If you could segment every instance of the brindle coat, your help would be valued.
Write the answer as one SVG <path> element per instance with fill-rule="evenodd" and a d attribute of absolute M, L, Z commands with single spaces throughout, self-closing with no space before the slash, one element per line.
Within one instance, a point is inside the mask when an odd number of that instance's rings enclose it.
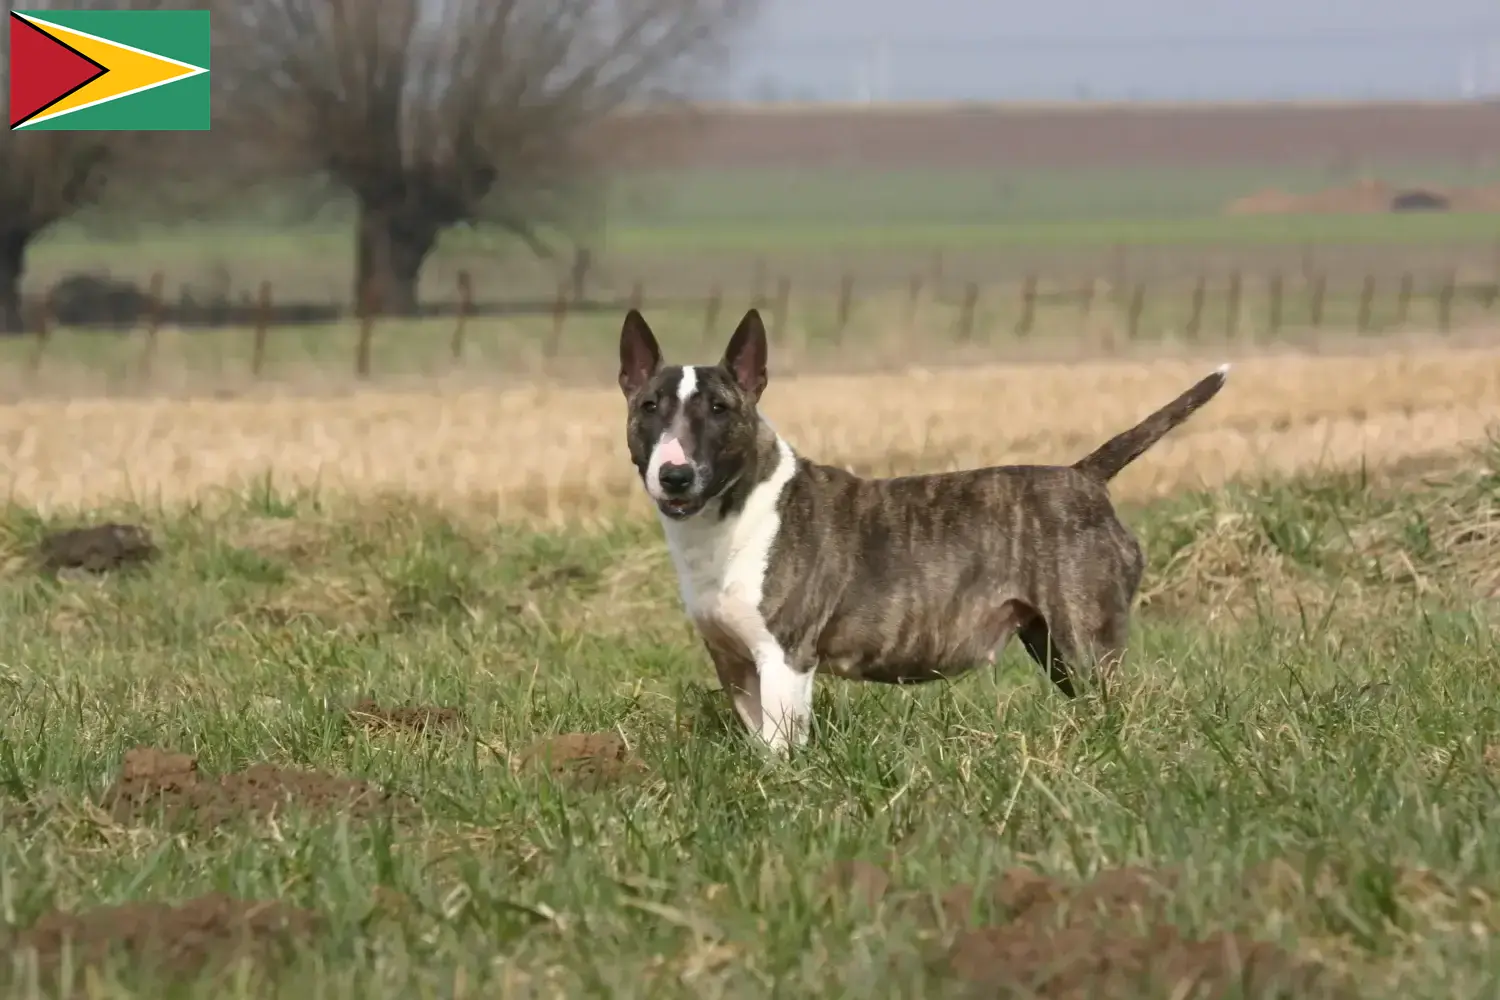
<path fill-rule="evenodd" d="M 762 730 L 757 655 L 744 636 L 770 633 L 793 673 L 806 676 L 805 699 L 810 707 L 811 673 L 819 668 L 846 678 L 900 684 L 956 677 L 996 657 L 1014 635 L 1066 696 L 1075 696 L 1075 682 L 1103 676 L 1125 651 L 1130 610 L 1145 567 L 1140 545 L 1115 514 L 1106 485 L 1117 473 L 1214 396 L 1225 383 L 1227 365 L 1072 466 L 1003 466 L 922 476 L 870 480 L 795 455 L 756 412 L 766 382 L 764 329 L 755 309 L 746 314 L 718 367 L 663 367 L 653 334 L 634 309 L 622 328 L 620 384 L 630 403 L 627 436 L 633 460 L 644 477 L 656 444 L 675 432 L 698 472 L 692 494 L 661 509 L 691 614 L 746 725 Z M 680 551 L 699 545 L 701 563 L 713 563 L 715 551 L 746 548 L 713 543 L 715 524 L 730 532 L 756 491 L 776 487 L 775 512 L 757 587 L 759 622 L 744 623 L 751 608 L 728 613 L 689 585 L 695 572 L 727 594 L 733 566 L 714 577 Z"/>

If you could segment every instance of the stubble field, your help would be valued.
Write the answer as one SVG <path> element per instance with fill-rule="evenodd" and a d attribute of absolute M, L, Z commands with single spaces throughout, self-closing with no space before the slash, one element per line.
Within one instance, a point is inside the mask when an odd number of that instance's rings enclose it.
<path fill-rule="evenodd" d="M 1024 350 L 1002 333 L 967 344 L 856 340 L 818 352 L 778 341 L 764 410 L 806 455 L 878 476 L 1005 462 L 1070 462 L 1227 360 L 1235 364 L 1223 393 L 1122 475 L 1113 491 L 1150 560 L 1125 669 L 1112 701 L 1065 702 L 1017 650 L 956 683 L 909 690 L 820 682 L 811 747 L 776 763 L 740 732 L 681 609 L 661 537 L 626 459 L 608 323 L 582 325 L 565 358 L 538 360 L 534 339 L 464 373 L 413 363 L 415 335 L 383 334 L 373 381 L 353 383 L 344 346 L 300 336 L 263 384 L 245 380 L 242 335 L 164 334 L 150 378 L 138 378 L 139 342 L 60 334 L 35 372 L 26 345 L 4 345 L 0 434 L 0 865 L 0 994 L 27 997 L 1004 997 L 1073 1000 L 1310 997 L 1488 1000 L 1500 990 L 1500 723 L 1494 602 L 1500 594 L 1500 452 L 1487 437 L 1500 415 L 1500 355 L 1486 314 L 1471 306 L 1459 334 L 1308 332 L 1270 342 L 1159 339 L 1133 344 L 1038 335 Z M 696 309 L 660 320 L 671 360 L 711 362 L 721 350 Z M 82 544 L 47 542 L 59 528 L 111 520 L 145 527 Z M 1308 148 L 1351 134 L 1284 130 Z M 503 341 L 476 324 L 473 362 Z M 854 323 L 891 325 L 874 305 Z"/>

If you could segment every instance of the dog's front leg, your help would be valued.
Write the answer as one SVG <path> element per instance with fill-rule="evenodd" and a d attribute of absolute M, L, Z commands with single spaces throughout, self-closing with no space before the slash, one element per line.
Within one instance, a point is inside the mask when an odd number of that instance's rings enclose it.
<path fill-rule="evenodd" d="M 755 645 L 754 656 L 759 682 L 761 717 L 760 735 L 773 751 L 784 752 L 790 745 L 804 745 L 810 731 L 814 671 L 799 671 L 779 643 L 767 636 Z"/>

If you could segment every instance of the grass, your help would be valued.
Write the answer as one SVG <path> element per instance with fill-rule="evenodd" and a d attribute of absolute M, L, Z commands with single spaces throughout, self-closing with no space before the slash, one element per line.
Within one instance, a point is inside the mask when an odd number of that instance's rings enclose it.
<path fill-rule="evenodd" d="M 909 691 L 826 682 L 818 689 L 816 744 L 785 765 L 765 761 L 736 731 L 710 685 L 711 669 L 681 614 L 657 527 L 644 517 L 556 530 L 465 518 L 408 497 L 333 504 L 312 493 L 249 489 L 213 509 L 105 507 L 94 512 L 147 522 L 163 550 L 154 566 L 95 582 L 37 577 L 21 559 L 45 529 L 74 519 L 13 506 L 0 521 L 9 567 L 0 583 L 0 680 L 10 708 L 0 744 L 0 915 L 22 928 L 46 911 L 213 892 L 283 900 L 328 918 L 276 983 L 235 976 L 183 989 L 183 996 L 943 996 L 956 987 L 941 958 L 954 927 L 920 917 L 922 898 L 1020 866 L 1074 881 L 1130 864 L 1181 872 L 1169 919 L 1190 934 L 1233 928 L 1330 965 L 1364 998 L 1483 998 L 1500 986 L 1496 687 L 1491 580 L 1498 563 L 1495 451 L 1463 457 L 1453 475 L 1424 481 L 1327 474 L 1182 495 L 1125 512 L 1146 541 L 1151 568 L 1122 695 L 1112 706 L 1062 702 L 1017 653 L 952 685 Z M 230 823 L 204 836 L 114 820 L 91 805 L 134 744 L 193 752 L 207 772 L 264 762 L 368 778 L 416 801 L 423 815 L 401 827 L 294 809 L 268 825 Z M 638 780 L 596 788 L 515 770 L 515 752 L 553 733 L 618 732 L 648 769 Z M 367 733 L 338 711 L 366 694 L 385 704 L 459 704 L 466 724 L 428 736 Z M 896 888 L 876 905 L 824 887 L 829 867 L 855 858 L 888 867 Z M 91 997 L 164 995 L 129 966 L 99 976 Z M 1288 879 L 1255 875 L 1279 861 Z"/>
<path fill-rule="evenodd" d="M 895 169 L 872 165 L 849 169 L 776 168 L 647 172 L 621 175 L 611 180 L 611 222 L 629 228 L 730 228 L 750 224 L 810 222 L 828 227 L 925 224 L 1003 226 L 1080 223 L 1103 219 L 1155 222 L 1218 217 L 1229 202 L 1271 186 L 1302 195 L 1349 184 L 1361 176 L 1376 176 L 1394 185 L 1467 186 L 1500 182 L 1500 171 L 1439 163 L 1369 164 L 1350 171 L 1233 166 L 1075 167 L 1071 169 Z"/>
<path fill-rule="evenodd" d="M 1354 247 L 1404 263 L 1434 253 L 1463 255 L 1493 266 L 1494 216 L 1450 213 L 1355 216 L 1224 216 L 1223 207 L 1231 199 L 1272 185 L 1303 192 L 1354 180 L 1311 169 L 1185 168 L 1038 171 L 896 170 L 874 166 L 858 170 L 757 170 L 626 174 L 612 178 L 603 221 L 592 240 L 605 281 L 627 286 L 639 276 L 654 288 L 701 295 L 712 282 L 745 280 L 756 257 L 834 259 L 833 267 L 854 266 L 868 278 L 893 269 L 898 283 L 937 250 L 953 256 L 1021 259 L 976 261 L 974 277 L 1018 276 L 1030 258 L 1106 255 L 1116 247 L 1138 248 L 1138 257 L 1174 256 L 1179 272 L 1199 267 L 1206 252 L 1254 256 L 1282 249 L 1293 264 L 1308 244 L 1336 256 Z M 282 300 L 346 302 L 351 296 L 354 245 L 350 206 L 337 202 L 314 207 L 290 198 L 236 211 L 232 220 L 175 225 L 87 216 L 59 227 L 35 245 L 29 259 L 29 283 L 39 289 L 74 271 L 102 271 L 145 285 L 155 271 L 164 273 L 169 293 L 186 286 L 202 295 L 254 293 L 261 279 L 272 279 Z M 534 261 L 526 248 L 504 234 L 483 227 L 448 231 L 428 265 L 424 294 L 449 299 L 458 269 L 470 270 L 484 298 L 549 295 L 563 266 Z M 1438 163 L 1366 167 L 1393 182 L 1478 184 L 1495 181 L 1494 172 Z"/>

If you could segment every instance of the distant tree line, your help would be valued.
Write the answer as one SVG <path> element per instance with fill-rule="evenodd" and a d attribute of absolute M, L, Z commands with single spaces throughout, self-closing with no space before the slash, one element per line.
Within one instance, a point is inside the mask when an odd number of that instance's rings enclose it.
<path fill-rule="evenodd" d="M 19 293 L 29 245 L 53 227 L 90 209 L 133 209 L 163 221 L 209 215 L 258 187 L 283 183 L 356 205 L 354 296 L 386 313 L 414 312 L 421 268 L 442 233 L 456 226 L 488 224 L 510 232 L 542 256 L 596 224 L 603 205 L 601 175 L 652 131 L 602 127 L 613 114 L 632 106 L 669 104 L 725 51 L 734 30 L 752 17 L 757 0 L 29 0 L 30 10 L 210 9 L 214 35 L 210 76 L 214 121 L 209 133 L 6 131 L 0 139 L 0 329 L 17 333 L 26 326 Z"/>

